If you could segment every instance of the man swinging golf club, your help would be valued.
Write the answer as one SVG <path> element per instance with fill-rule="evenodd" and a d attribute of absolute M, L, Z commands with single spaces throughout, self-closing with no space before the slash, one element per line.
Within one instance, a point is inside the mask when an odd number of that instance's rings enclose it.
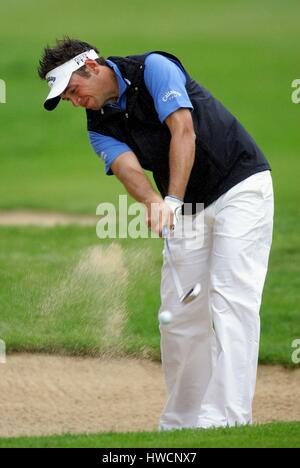
<path fill-rule="evenodd" d="M 162 270 L 161 310 L 172 310 L 173 320 L 166 326 L 161 326 L 161 344 L 162 362 L 167 390 L 167 400 L 160 419 L 160 429 L 189 428 L 203 428 L 247 424 L 252 422 L 252 402 L 255 388 L 260 332 L 259 312 L 272 238 L 273 212 L 273 191 L 269 164 L 254 141 L 234 116 L 202 86 L 192 79 L 179 59 L 167 52 L 157 51 L 127 57 L 115 56 L 104 59 L 93 45 L 77 40 L 66 38 L 57 42 L 53 48 L 46 47 L 40 61 L 39 76 L 47 81 L 51 89 L 44 105 L 47 110 L 53 110 L 61 99 L 71 101 L 73 105 L 86 108 L 87 122 L 90 141 L 97 154 L 104 160 L 106 173 L 117 177 L 135 199 L 146 206 L 152 229 L 160 233 L 165 226 L 169 230 L 174 229 L 174 237 L 168 239 L 177 276 L 185 292 L 194 288 L 195 284 L 201 284 L 201 290 L 191 302 L 179 302 L 166 251 Z M 192 233 L 186 231 L 184 236 L 175 236 L 187 215 L 194 220 L 203 215 L 196 210 L 200 202 L 204 207 L 204 239 L 186 242 L 185 235 L 192 238 Z M 154 190 L 143 169 L 152 171 L 159 192 Z M 180 208 L 179 220 L 171 215 Z M 188 203 L 193 208 L 188 213 L 185 207 Z M 157 205 L 157 210 L 151 210 L 152 203 Z"/>

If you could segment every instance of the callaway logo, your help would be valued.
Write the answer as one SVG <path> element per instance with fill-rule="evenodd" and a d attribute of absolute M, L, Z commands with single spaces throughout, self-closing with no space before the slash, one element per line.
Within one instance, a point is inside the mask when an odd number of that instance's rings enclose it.
<path fill-rule="evenodd" d="M 83 62 L 85 62 L 85 61 L 88 57 L 87 53 L 82 53 L 82 54 L 74 58 L 74 59 L 77 64 L 78 65 L 79 65 Z"/>
<path fill-rule="evenodd" d="M 50 88 L 52 87 L 56 79 L 56 77 L 51 76 L 50 75 L 47 79 L 48 84 Z"/>
<path fill-rule="evenodd" d="M 166 93 L 165 94 L 162 98 L 163 103 L 164 102 L 168 102 L 166 101 L 173 99 L 178 96 L 178 98 L 182 94 L 174 90 L 171 90 Z"/>

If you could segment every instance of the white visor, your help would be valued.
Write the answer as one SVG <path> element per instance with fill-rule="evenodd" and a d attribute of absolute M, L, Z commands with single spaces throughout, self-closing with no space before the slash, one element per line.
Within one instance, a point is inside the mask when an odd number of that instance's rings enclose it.
<path fill-rule="evenodd" d="M 96 50 L 91 49 L 80 54 L 76 56 L 70 60 L 59 66 L 47 73 L 46 79 L 51 90 L 46 99 L 44 106 L 46 110 L 53 110 L 58 104 L 60 100 L 60 96 L 66 88 L 71 78 L 73 72 L 77 70 L 83 66 L 88 58 L 94 60 L 100 57 L 95 51 Z"/>

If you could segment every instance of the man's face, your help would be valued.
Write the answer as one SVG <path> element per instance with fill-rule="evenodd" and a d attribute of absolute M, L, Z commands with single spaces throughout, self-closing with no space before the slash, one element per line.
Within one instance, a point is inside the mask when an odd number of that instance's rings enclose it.
<path fill-rule="evenodd" d="M 89 73 L 88 77 L 79 74 L 75 72 L 72 76 L 66 89 L 61 96 L 62 99 L 71 101 L 74 106 L 80 106 L 87 109 L 97 110 L 101 108 L 106 102 L 112 98 L 112 85 L 111 80 L 106 70 L 107 67 L 96 64 L 95 66 L 91 67 L 87 66 L 86 68 Z"/>

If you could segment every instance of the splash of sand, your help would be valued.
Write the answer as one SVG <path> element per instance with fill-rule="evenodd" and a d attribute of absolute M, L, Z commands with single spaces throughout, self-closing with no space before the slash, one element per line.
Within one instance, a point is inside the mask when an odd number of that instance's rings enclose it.
<path fill-rule="evenodd" d="M 73 320 L 74 325 L 77 329 L 79 323 L 80 333 L 93 341 L 95 354 L 99 355 L 120 356 L 126 347 L 126 338 L 123 332 L 128 320 L 127 299 L 129 289 L 137 286 L 130 284 L 128 270 L 134 269 L 135 274 L 144 269 L 148 261 L 150 252 L 146 249 L 138 250 L 129 249 L 126 253 L 126 262 L 124 251 L 118 243 L 114 242 L 105 246 L 92 246 L 82 251 L 75 264 L 66 271 L 61 273 L 58 277 L 55 286 L 45 292 L 42 302 L 39 308 L 39 319 L 42 327 L 51 330 L 55 328 L 58 334 L 60 327 L 72 326 L 66 324 Z"/>
<path fill-rule="evenodd" d="M 92 246 L 82 252 L 77 263 L 59 278 L 57 286 L 48 291 L 40 307 L 41 319 L 46 323 L 50 324 L 56 322 L 58 318 L 64 319 L 68 313 L 73 316 L 77 315 L 82 328 L 82 332 L 99 336 L 99 342 L 103 351 L 117 344 L 127 321 L 126 302 L 126 293 L 128 286 L 128 271 L 124 264 L 124 257 L 122 247 L 115 242 L 108 246 Z"/>

